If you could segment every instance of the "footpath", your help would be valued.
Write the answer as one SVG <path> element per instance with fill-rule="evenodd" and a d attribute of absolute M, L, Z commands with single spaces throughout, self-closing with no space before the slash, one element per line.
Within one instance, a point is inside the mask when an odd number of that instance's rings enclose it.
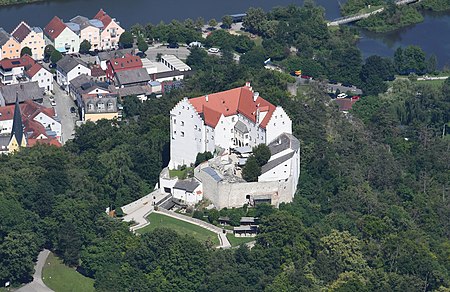
<path fill-rule="evenodd" d="M 47 258 L 50 252 L 49 250 L 45 249 L 39 253 L 37 261 L 35 267 L 35 272 L 33 276 L 33 281 L 24 286 L 17 290 L 19 292 L 53 292 L 53 290 L 52 290 L 46 286 L 42 280 L 42 270 L 45 264 Z"/>

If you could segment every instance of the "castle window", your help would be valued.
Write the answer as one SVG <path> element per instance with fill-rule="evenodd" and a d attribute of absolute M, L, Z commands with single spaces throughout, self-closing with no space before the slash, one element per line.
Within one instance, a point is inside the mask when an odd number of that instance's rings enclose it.
<path fill-rule="evenodd" d="M 180 110 L 178 114 L 181 115 L 181 111 Z"/>
<path fill-rule="evenodd" d="M 181 131 L 181 137 L 184 137 L 184 133 L 185 132 Z"/>
<path fill-rule="evenodd" d="M 176 124 L 176 119 L 173 119 L 173 124 Z"/>
<path fill-rule="evenodd" d="M 184 126 L 184 121 L 181 121 L 181 126 Z"/>
<path fill-rule="evenodd" d="M 233 127 L 231 130 L 231 133 L 233 133 Z"/>

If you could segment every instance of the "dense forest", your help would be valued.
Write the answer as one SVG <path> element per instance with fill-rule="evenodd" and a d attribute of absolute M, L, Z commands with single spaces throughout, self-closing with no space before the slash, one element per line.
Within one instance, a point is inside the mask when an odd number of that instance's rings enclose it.
<path fill-rule="evenodd" d="M 13 155 L 0 157 L 0 282 L 11 281 L 16 285 L 30 280 L 38 251 L 43 247 L 51 248 L 68 265 L 76 267 L 84 274 L 95 279 L 95 289 L 101 291 L 450 291 L 450 147 L 450 79 L 437 86 L 417 82 L 404 77 L 387 83 L 387 77 L 404 70 L 427 68 L 432 71 L 420 49 L 412 47 L 399 51 L 393 60 L 373 56 L 364 61 L 354 45 L 355 33 L 346 27 L 331 31 L 326 28 L 322 9 L 308 3 L 303 7 L 291 6 L 260 14 L 264 21 L 258 23 L 250 17 L 245 21 L 246 28 L 263 38 L 261 46 L 227 41 L 227 36 L 213 34 L 207 42 L 224 43 L 222 56 L 210 56 L 201 50 L 193 50 L 187 61 L 197 73 L 186 81 L 184 87 L 160 98 L 153 98 L 143 103 L 132 97 L 124 101 L 126 119 L 122 122 L 101 121 L 84 125 L 77 130 L 74 140 L 62 148 L 40 146 L 24 149 Z M 260 230 L 255 247 L 224 250 L 211 249 L 192 238 L 163 229 L 139 236 L 130 233 L 126 224 L 106 216 L 105 208 L 120 206 L 148 193 L 157 181 L 159 172 L 166 162 L 169 139 L 168 111 L 183 96 L 191 97 L 244 85 L 245 81 L 251 81 L 253 88 L 272 103 L 283 106 L 293 121 L 293 133 L 301 142 L 301 175 L 295 202 L 262 212 Z M 286 66 L 301 67 L 312 75 L 361 85 L 367 92 L 348 115 L 340 113 L 319 84 L 311 84 L 303 95 L 290 96 L 285 88 L 293 79 L 286 74 L 264 69 L 261 60 L 278 54 L 275 61 Z M 240 64 L 234 63 L 232 51 L 244 50 Z M 153 33 L 156 26 L 145 26 L 144 32 Z M 176 39 L 184 34 L 166 32 Z M 255 8 L 249 16 L 262 12 Z"/>

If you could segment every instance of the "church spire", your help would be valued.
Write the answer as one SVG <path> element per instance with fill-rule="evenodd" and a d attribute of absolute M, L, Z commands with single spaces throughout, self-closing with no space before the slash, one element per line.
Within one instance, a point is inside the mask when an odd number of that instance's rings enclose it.
<path fill-rule="evenodd" d="M 13 123 L 10 141 L 14 137 L 16 140 L 19 147 L 23 145 L 22 144 L 24 138 L 24 133 L 22 121 L 22 117 L 19 104 L 18 92 L 16 92 L 16 101 L 14 110 Z"/>

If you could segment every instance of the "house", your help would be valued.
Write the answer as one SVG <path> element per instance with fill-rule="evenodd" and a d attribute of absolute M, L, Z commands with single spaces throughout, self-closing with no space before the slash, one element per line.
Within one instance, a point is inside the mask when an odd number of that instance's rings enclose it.
<path fill-rule="evenodd" d="M 122 99 L 129 96 L 134 96 L 138 97 L 141 102 L 142 102 L 148 99 L 148 95 L 149 97 L 153 92 L 152 87 L 149 85 L 133 85 L 135 86 L 130 86 L 119 88 L 117 89 L 117 93 L 121 99 Z"/>
<path fill-rule="evenodd" d="M 258 228 L 257 226 L 249 225 L 245 225 L 243 226 L 234 227 L 233 229 L 233 233 L 235 237 L 254 237 L 256 236 L 258 232 Z"/>
<path fill-rule="evenodd" d="M 72 30 L 77 28 L 70 24 L 72 29 L 60 19 L 59 17 L 55 16 L 47 25 L 44 29 L 45 36 L 48 44 L 52 44 L 55 48 L 57 50 L 63 53 L 78 53 L 80 44 L 80 38 L 77 33 Z"/>
<path fill-rule="evenodd" d="M 197 154 L 208 151 L 214 153 L 217 147 L 224 149 L 246 146 L 252 147 L 262 143 L 267 144 L 283 133 L 292 133 L 292 122 L 282 107 L 276 107 L 261 97 L 258 92 L 254 92 L 248 82 L 245 86 L 221 92 L 190 99 L 184 98 L 170 111 L 171 153 L 169 168 L 173 169 L 183 165 L 189 165 L 195 162 Z"/>
<path fill-rule="evenodd" d="M 195 179 L 190 179 L 186 180 L 178 180 L 175 184 L 173 188 L 173 198 L 181 202 L 186 204 L 191 205 L 198 203 L 203 197 L 201 184 Z"/>
<path fill-rule="evenodd" d="M 186 72 L 182 72 L 177 70 L 173 71 L 168 71 L 151 74 L 151 80 L 153 81 L 157 81 L 161 83 L 166 82 L 176 81 L 183 80 L 186 74 Z"/>
<path fill-rule="evenodd" d="M 67 55 L 57 62 L 57 66 L 56 70 L 57 74 L 57 83 L 68 92 L 69 90 L 69 84 L 71 80 L 82 74 L 91 75 L 91 70 L 88 65 L 80 59 L 69 55 Z"/>
<path fill-rule="evenodd" d="M 42 60 L 44 57 L 44 50 L 46 45 L 43 30 L 39 27 L 30 27 L 29 25 L 22 21 L 13 31 L 11 34 L 16 40 L 20 45 L 19 54 L 21 49 L 28 47 L 32 50 L 32 58 L 36 60 Z"/>
<path fill-rule="evenodd" d="M 121 88 L 123 87 L 127 87 L 139 85 L 147 85 L 150 81 L 150 77 L 146 69 L 142 68 L 138 69 L 122 71 L 115 73 L 117 87 Z"/>
<path fill-rule="evenodd" d="M 100 9 L 98 13 L 93 18 L 102 22 L 103 26 L 100 32 L 100 40 L 101 38 L 100 50 L 116 49 L 118 46 L 120 35 L 125 31 L 115 19 L 110 17 L 103 9 Z"/>
<path fill-rule="evenodd" d="M 141 60 L 140 57 L 129 54 L 126 54 L 120 57 L 116 57 L 111 59 L 106 62 L 107 67 L 106 70 L 106 76 L 108 80 L 112 83 L 114 83 L 116 77 L 116 73 L 131 70 L 144 68 Z"/>
<path fill-rule="evenodd" d="M 53 90 L 53 74 L 42 66 L 42 65 L 36 62 L 25 71 L 25 76 L 30 80 L 33 82 L 37 82 L 38 86 L 48 92 L 54 91 Z"/>
<path fill-rule="evenodd" d="M 23 57 L 11 59 L 4 59 L 0 61 L 0 80 L 2 84 L 7 85 L 12 84 L 16 84 L 24 80 L 25 69 L 31 67 L 35 62 L 30 56 L 24 55 Z"/>
<path fill-rule="evenodd" d="M 20 105 L 22 116 L 22 120 L 25 126 L 25 130 L 28 140 L 28 144 L 34 144 L 34 140 L 33 142 L 32 139 L 54 139 L 61 144 L 62 130 L 62 126 L 59 118 L 57 118 L 55 110 L 53 107 L 48 108 L 33 101 L 28 100 Z M 53 141 L 51 144 L 57 145 Z M 37 123 L 38 125 L 34 125 Z"/>
<path fill-rule="evenodd" d="M 343 98 L 337 99 L 338 98 L 332 100 L 338 105 L 339 111 L 346 113 L 352 109 L 353 104 L 357 102 L 360 98 L 359 96 L 354 96 L 352 97 Z"/>
<path fill-rule="evenodd" d="M 97 82 L 83 74 L 71 80 L 70 89 L 71 94 L 76 100 L 81 113 L 82 120 L 87 121 L 89 120 L 94 122 L 101 119 L 113 119 L 121 117 L 121 114 L 117 100 L 117 95 L 114 91 L 114 88 L 103 82 Z"/>
<path fill-rule="evenodd" d="M 19 58 L 21 49 L 20 44 L 13 36 L 8 33 L 2 28 L 0 28 L 0 60 L 7 58 L 11 59 L 12 58 Z"/>
<path fill-rule="evenodd" d="M 23 103 L 27 100 L 32 100 L 39 103 L 42 103 L 45 93 L 43 89 L 39 87 L 38 82 L 26 82 L 28 83 L 14 84 L 8 85 L 0 87 L 0 106 L 13 105 L 18 97 L 19 103 Z"/>
<path fill-rule="evenodd" d="M 75 32 L 79 35 L 80 39 L 80 43 L 87 39 L 91 45 L 91 51 L 98 50 L 100 49 L 101 45 L 100 31 L 103 29 L 103 24 L 100 20 L 96 19 L 89 19 L 83 16 L 76 16 L 70 20 L 70 25 L 66 23 L 69 27 L 73 27 Z"/>
<path fill-rule="evenodd" d="M 99 64 L 102 69 L 105 70 L 107 69 L 107 61 L 117 58 L 121 58 L 127 55 L 135 55 L 135 50 L 133 49 L 119 49 L 121 50 L 117 50 L 109 51 L 99 52 L 96 57 L 96 63 Z"/>
<path fill-rule="evenodd" d="M 92 79 L 93 78 L 96 81 L 103 82 L 107 82 L 106 73 L 98 64 L 94 64 L 90 66 Z"/>

